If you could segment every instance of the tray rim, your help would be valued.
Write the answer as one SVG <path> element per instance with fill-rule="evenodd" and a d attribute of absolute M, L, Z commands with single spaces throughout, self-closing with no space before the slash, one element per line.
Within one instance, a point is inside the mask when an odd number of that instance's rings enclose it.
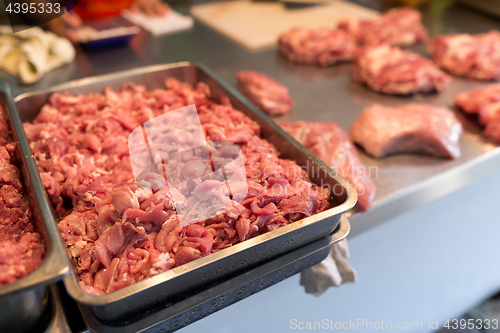
<path fill-rule="evenodd" d="M 33 288 L 42 287 L 63 279 L 69 273 L 70 269 L 69 263 L 61 251 L 59 230 L 55 230 L 56 226 L 49 226 L 52 222 L 47 214 L 41 206 L 44 202 L 40 197 L 46 193 L 39 193 L 38 186 L 39 174 L 33 175 L 30 168 L 34 167 L 34 162 L 31 155 L 31 151 L 23 130 L 21 120 L 14 104 L 10 86 L 4 82 L 0 82 L 0 93 L 5 99 L 7 109 L 6 111 L 9 115 L 12 122 L 12 130 L 17 139 L 16 143 L 23 155 L 23 159 L 26 166 L 26 170 L 30 180 L 34 198 L 39 210 L 47 236 L 45 240 L 47 252 L 41 264 L 34 270 L 25 276 L 10 284 L 0 287 L 0 298 L 13 296 L 13 295 L 27 291 Z"/>
<path fill-rule="evenodd" d="M 280 236 L 291 231 L 317 222 L 317 220 L 344 213 L 352 209 L 357 201 L 357 193 L 353 186 L 344 179 L 286 132 L 269 117 L 233 87 L 223 81 L 207 67 L 200 63 L 185 61 L 181 62 L 152 65 L 79 79 L 56 85 L 48 88 L 21 93 L 14 98 L 14 104 L 26 98 L 42 94 L 47 94 L 118 79 L 130 78 L 137 75 L 154 73 L 170 69 L 184 68 L 193 66 L 202 70 L 221 86 L 237 98 L 247 107 L 286 139 L 294 146 L 299 149 L 313 162 L 326 171 L 327 175 L 339 183 L 346 191 L 346 200 L 337 206 L 328 209 L 322 212 L 237 244 L 207 256 L 185 264 L 118 290 L 114 292 L 102 295 L 95 295 L 86 293 L 79 287 L 73 265 L 71 265 L 71 273 L 66 276 L 63 281 L 69 294 L 80 303 L 89 306 L 100 306 L 124 299 L 158 284 L 165 282 L 177 275 L 195 270 L 200 266 L 209 264 L 218 260 L 223 257 L 230 256 L 229 252 L 237 253 L 254 245 Z M 59 236 L 61 244 L 66 247 L 64 240 Z"/>

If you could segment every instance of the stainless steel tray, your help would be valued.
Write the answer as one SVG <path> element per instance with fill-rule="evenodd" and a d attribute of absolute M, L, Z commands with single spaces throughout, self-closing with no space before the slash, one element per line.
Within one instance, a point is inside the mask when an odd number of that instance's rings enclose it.
<path fill-rule="evenodd" d="M 69 323 L 68 318 L 65 313 L 64 309 L 64 305 L 61 298 L 60 292 L 56 284 L 49 285 L 50 295 L 50 315 L 48 323 L 45 327 L 43 333 L 73 333 Z"/>
<path fill-rule="evenodd" d="M 86 326 L 76 332 L 87 333 L 92 332 L 107 333 L 160 332 L 164 333 L 175 331 L 239 301 L 253 294 L 269 287 L 301 271 L 322 261 L 330 252 L 333 245 L 346 237 L 350 230 L 350 224 L 346 217 L 342 217 L 338 226 L 333 234 L 279 257 L 256 268 L 247 271 L 235 277 L 229 279 L 199 293 L 188 295 L 183 299 L 167 307 L 161 308 L 146 315 L 135 315 L 140 319 L 121 325 L 106 325 L 97 318 L 85 306 L 79 306 Z"/>
<path fill-rule="evenodd" d="M 317 184 L 328 185 L 333 188 L 339 184 L 344 188 L 330 198 L 333 208 L 223 250 L 109 294 L 98 296 L 88 294 L 79 289 L 77 276 L 74 271 L 64 281 L 68 293 L 79 303 L 86 306 L 103 322 L 113 322 L 127 318 L 131 314 L 140 312 L 187 292 L 198 289 L 293 250 L 324 237 L 331 233 L 339 222 L 341 214 L 351 209 L 356 202 L 357 198 L 354 188 L 285 132 L 237 91 L 220 80 L 212 72 L 200 65 L 185 62 L 180 63 L 146 67 L 71 82 L 45 90 L 30 92 L 17 96 L 15 100 L 18 111 L 23 121 L 31 121 L 52 92 L 67 91 L 71 94 L 102 92 L 107 85 L 113 89 L 119 89 L 123 83 L 128 81 L 144 85 L 149 89 L 164 87 L 164 82 L 167 77 L 173 77 L 189 83 L 204 82 L 209 85 L 215 98 L 223 94 L 228 96 L 233 106 L 257 122 L 261 127 L 262 137 L 274 144 L 284 158 L 292 159 L 302 166 L 308 166 L 307 170 L 312 181 Z"/>
<path fill-rule="evenodd" d="M 48 284 L 62 279 L 69 270 L 69 262 L 64 254 L 58 230 L 54 224 L 49 208 L 44 199 L 43 187 L 38 176 L 34 162 L 31 157 L 30 147 L 24 134 L 22 124 L 15 110 L 10 89 L 6 83 L 0 83 L 0 104 L 10 116 L 13 140 L 18 142 L 16 153 L 16 159 L 22 175 L 25 192 L 29 197 L 33 212 L 35 225 L 45 241 L 47 252 L 45 259 L 38 268 L 23 278 L 13 283 L 0 288 L 0 332 L 21 332 L 30 330 L 41 320 L 47 308 L 48 300 Z"/>

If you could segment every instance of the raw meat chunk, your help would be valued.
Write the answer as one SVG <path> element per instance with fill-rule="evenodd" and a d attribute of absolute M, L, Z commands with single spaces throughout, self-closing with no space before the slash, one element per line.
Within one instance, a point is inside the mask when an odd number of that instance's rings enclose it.
<path fill-rule="evenodd" d="M 354 80 L 366 85 L 373 90 L 387 94 L 406 95 L 416 93 L 421 93 L 442 92 L 451 84 L 451 77 L 446 74 L 429 60 L 415 53 L 404 51 L 396 47 L 391 47 L 388 45 L 380 45 L 382 46 L 368 47 L 360 49 L 354 61 Z"/>
<path fill-rule="evenodd" d="M 351 127 L 350 136 L 355 142 L 363 147 L 367 153 L 377 158 L 398 153 L 423 153 L 448 158 L 458 158 L 461 154 L 459 144 L 459 138 L 462 132 L 462 126 L 452 111 L 445 107 L 412 103 L 396 107 L 384 106 L 376 104 L 366 108 Z"/>
<path fill-rule="evenodd" d="M 471 114 L 477 114 L 479 118 L 479 122 L 483 125 L 486 125 L 490 119 L 500 112 L 500 83 L 496 83 L 492 84 L 489 84 L 476 89 L 460 93 L 455 98 L 455 104 L 464 111 Z"/>
<path fill-rule="evenodd" d="M 466 34 L 460 34 L 442 35 L 437 37 L 429 43 L 428 48 L 432 59 L 441 67 L 445 69 L 454 75 L 483 80 L 496 80 L 500 79 L 500 31 L 492 30 L 486 33 L 474 35 Z"/>
<path fill-rule="evenodd" d="M 481 125 L 485 126 L 485 131 L 482 133 L 487 137 L 499 143 L 500 143 L 500 83 L 495 84 L 491 84 L 475 89 L 458 94 L 455 99 L 455 104 L 464 111 L 471 114 L 477 114 Z"/>
<path fill-rule="evenodd" d="M 25 194 L 20 178 L 20 170 L 14 165 L 15 159 L 14 155 L 15 145 L 11 138 L 7 115 L 0 105 L 0 287 L 14 282 L 30 273 L 40 265 L 45 255 L 45 246 L 41 235 L 37 232 L 32 220 L 32 212 L 28 198 Z"/>
<path fill-rule="evenodd" d="M 285 33 L 279 38 L 278 47 L 280 54 L 292 62 L 303 64 L 316 64 L 322 66 L 328 66 L 344 60 L 350 60 L 354 55 L 356 48 L 355 41 L 344 31 L 337 29 L 327 28 L 313 29 L 302 27 L 296 27 Z"/>
<path fill-rule="evenodd" d="M 290 112 L 294 104 L 294 102 L 289 95 L 288 90 L 286 87 L 268 76 L 256 71 L 250 70 L 246 70 L 237 72 L 238 88 L 241 93 L 242 93 L 258 106 L 264 112 L 271 116 L 283 115 Z"/>
<path fill-rule="evenodd" d="M 407 46 L 426 41 L 428 36 L 427 31 L 421 23 L 421 13 L 415 9 L 407 8 L 396 8 L 380 15 L 374 19 L 363 19 L 355 17 L 349 17 L 342 20 L 339 24 L 339 28 L 347 32 L 354 37 L 359 44 L 365 46 L 372 46 L 384 44 L 394 45 Z"/>
<path fill-rule="evenodd" d="M 25 123 L 24 127 L 44 186 L 61 219 L 58 226 L 72 256 L 77 264 L 81 289 L 97 295 L 115 291 L 147 278 L 327 209 L 329 205 L 327 190 L 311 183 L 306 174 L 295 162 L 279 158 L 275 147 L 259 136 L 260 128 L 258 124 L 231 106 L 227 97 L 215 101 L 208 86 L 203 83 L 192 85 L 168 78 L 163 89 L 149 91 L 143 86 L 124 84 L 119 92 L 105 88 L 104 93 L 72 96 L 66 93 L 54 93 L 32 123 Z M 166 179 L 147 163 L 140 180 L 148 183 L 151 187 L 138 187 L 132 169 L 131 156 L 144 156 L 147 161 L 150 155 L 137 146 L 128 147 L 128 137 L 137 127 L 153 118 L 192 104 L 196 107 L 203 134 L 209 144 L 215 142 L 230 143 L 241 151 L 248 194 L 242 201 L 230 200 L 230 209 L 202 222 L 181 227 L 170 188 L 165 187 Z M 151 149 L 174 156 L 180 146 L 194 142 L 186 125 L 185 131 L 165 128 L 155 133 L 149 142 Z M 214 181 L 197 183 L 196 179 L 180 183 L 176 196 L 203 197 L 211 192 Z M 201 174 L 206 170 L 195 154 L 188 152 L 181 157 L 186 166 L 178 169 L 181 177 Z M 211 156 L 215 165 L 233 160 L 233 150 L 222 148 Z M 184 203 L 199 210 L 209 210 L 214 206 L 187 199 Z M 154 145 L 159 137 L 168 139 L 167 144 Z M 228 172 L 229 178 L 235 174 L 234 170 Z"/>
<path fill-rule="evenodd" d="M 375 195 L 375 186 L 359 157 L 356 149 L 349 139 L 346 133 L 340 126 L 333 122 L 311 122 L 299 121 L 297 122 L 281 123 L 280 126 L 302 144 L 317 156 L 355 187 L 358 194 L 358 201 L 355 208 L 359 211 L 364 211 L 368 210 Z"/>
<path fill-rule="evenodd" d="M 0 147 L 7 145 L 9 143 L 13 141 L 10 137 L 10 128 L 6 114 L 2 107 L 0 107 Z"/>

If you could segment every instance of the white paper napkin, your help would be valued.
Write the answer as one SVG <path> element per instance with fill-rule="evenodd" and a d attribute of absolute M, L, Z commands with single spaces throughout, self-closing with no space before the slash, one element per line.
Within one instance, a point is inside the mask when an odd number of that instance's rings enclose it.
<path fill-rule="evenodd" d="M 344 283 L 354 282 L 357 280 L 357 276 L 356 272 L 346 260 L 349 256 L 349 252 L 346 238 L 334 245 L 330 254 L 327 258 L 318 264 L 307 269 L 302 272 L 301 273 L 300 285 L 304 286 L 306 292 L 318 296 L 324 293 L 329 287 L 337 287 Z"/>
<path fill-rule="evenodd" d="M 189 16 L 185 16 L 177 12 L 170 10 L 168 14 L 164 16 L 154 17 L 150 17 L 142 13 L 134 13 L 127 10 L 122 11 L 122 16 L 126 19 L 135 24 L 150 32 L 155 35 L 159 35 L 173 32 L 188 29 L 192 27 L 194 23 L 193 18 Z"/>

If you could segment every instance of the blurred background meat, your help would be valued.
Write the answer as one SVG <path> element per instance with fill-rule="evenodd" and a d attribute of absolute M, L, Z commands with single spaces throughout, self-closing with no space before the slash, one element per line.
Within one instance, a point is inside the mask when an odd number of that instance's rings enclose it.
<path fill-rule="evenodd" d="M 452 111 L 447 108 L 424 104 L 416 104 L 412 103 L 397 107 L 384 106 L 377 104 L 365 109 L 352 126 L 350 131 L 350 135 L 354 142 L 363 147 L 367 153 L 377 158 L 398 153 L 421 153 L 448 158 L 460 158 L 459 138 L 462 132 L 462 126 Z"/>
<path fill-rule="evenodd" d="M 359 44 L 364 46 L 385 44 L 407 46 L 426 41 L 427 37 L 427 31 L 421 22 L 421 13 L 417 10 L 409 8 L 394 8 L 374 19 L 361 19 L 358 17 L 348 17 L 342 20 L 339 24 L 339 28 L 349 33 Z"/>
<path fill-rule="evenodd" d="M 238 82 L 238 90 L 242 93 L 258 106 L 264 112 L 271 116 L 283 115 L 288 113 L 293 109 L 294 102 L 290 96 L 287 88 L 283 85 L 266 75 L 257 71 L 249 70 L 240 71 L 236 74 Z"/>
<path fill-rule="evenodd" d="M 296 27 L 280 36 L 278 43 L 278 47 L 279 53 L 292 62 L 303 64 L 316 64 L 322 66 L 326 66 L 334 64 L 340 61 L 349 60 L 353 58 L 356 47 L 355 42 L 346 32 L 338 29 L 328 28 L 311 29 L 304 27 Z"/>
<path fill-rule="evenodd" d="M 439 66 L 445 69 L 454 75 L 483 80 L 496 80 L 500 79 L 500 33 L 494 29 L 489 32 L 475 35 L 465 34 L 440 35 L 431 41 L 428 46 L 431 57 Z"/>
<path fill-rule="evenodd" d="M 416 53 L 402 50 L 396 47 L 391 47 L 388 45 L 380 45 L 382 46 L 369 47 L 359 50 L 353 64 L 354 80 L 360 83 L 365 84 L 372 90 L 388 94 L 403 95 L 407 95 L 417 93 L 424 93 L 441 92 L 447 89 L 451 82 L 451 77 L 446 74 L 429 60 Z"/>
<path fill-rule="evenodd" d="M 483 134 L 487 137 L 499 143 L 500 143 L 500 84 L 491 84 L 458 94 L 455 99 L 455 104 L 462 110 L 469 113 L 478 115 L 479 123 L 485 127 Z"/>
<path fill-rule="evenodd" d="M 358 153 L 345 132 L 340 126 L 333 122 L 315 122 L 297 121 L 299 122 L 280 123 L 281 127 L 312 152 L 355 187 L 358 194 L 358 201 L 355 208 L 359 211 L 364 211 L 368 210 L 375 196 L 375 186 L 359 157 Z"/>

